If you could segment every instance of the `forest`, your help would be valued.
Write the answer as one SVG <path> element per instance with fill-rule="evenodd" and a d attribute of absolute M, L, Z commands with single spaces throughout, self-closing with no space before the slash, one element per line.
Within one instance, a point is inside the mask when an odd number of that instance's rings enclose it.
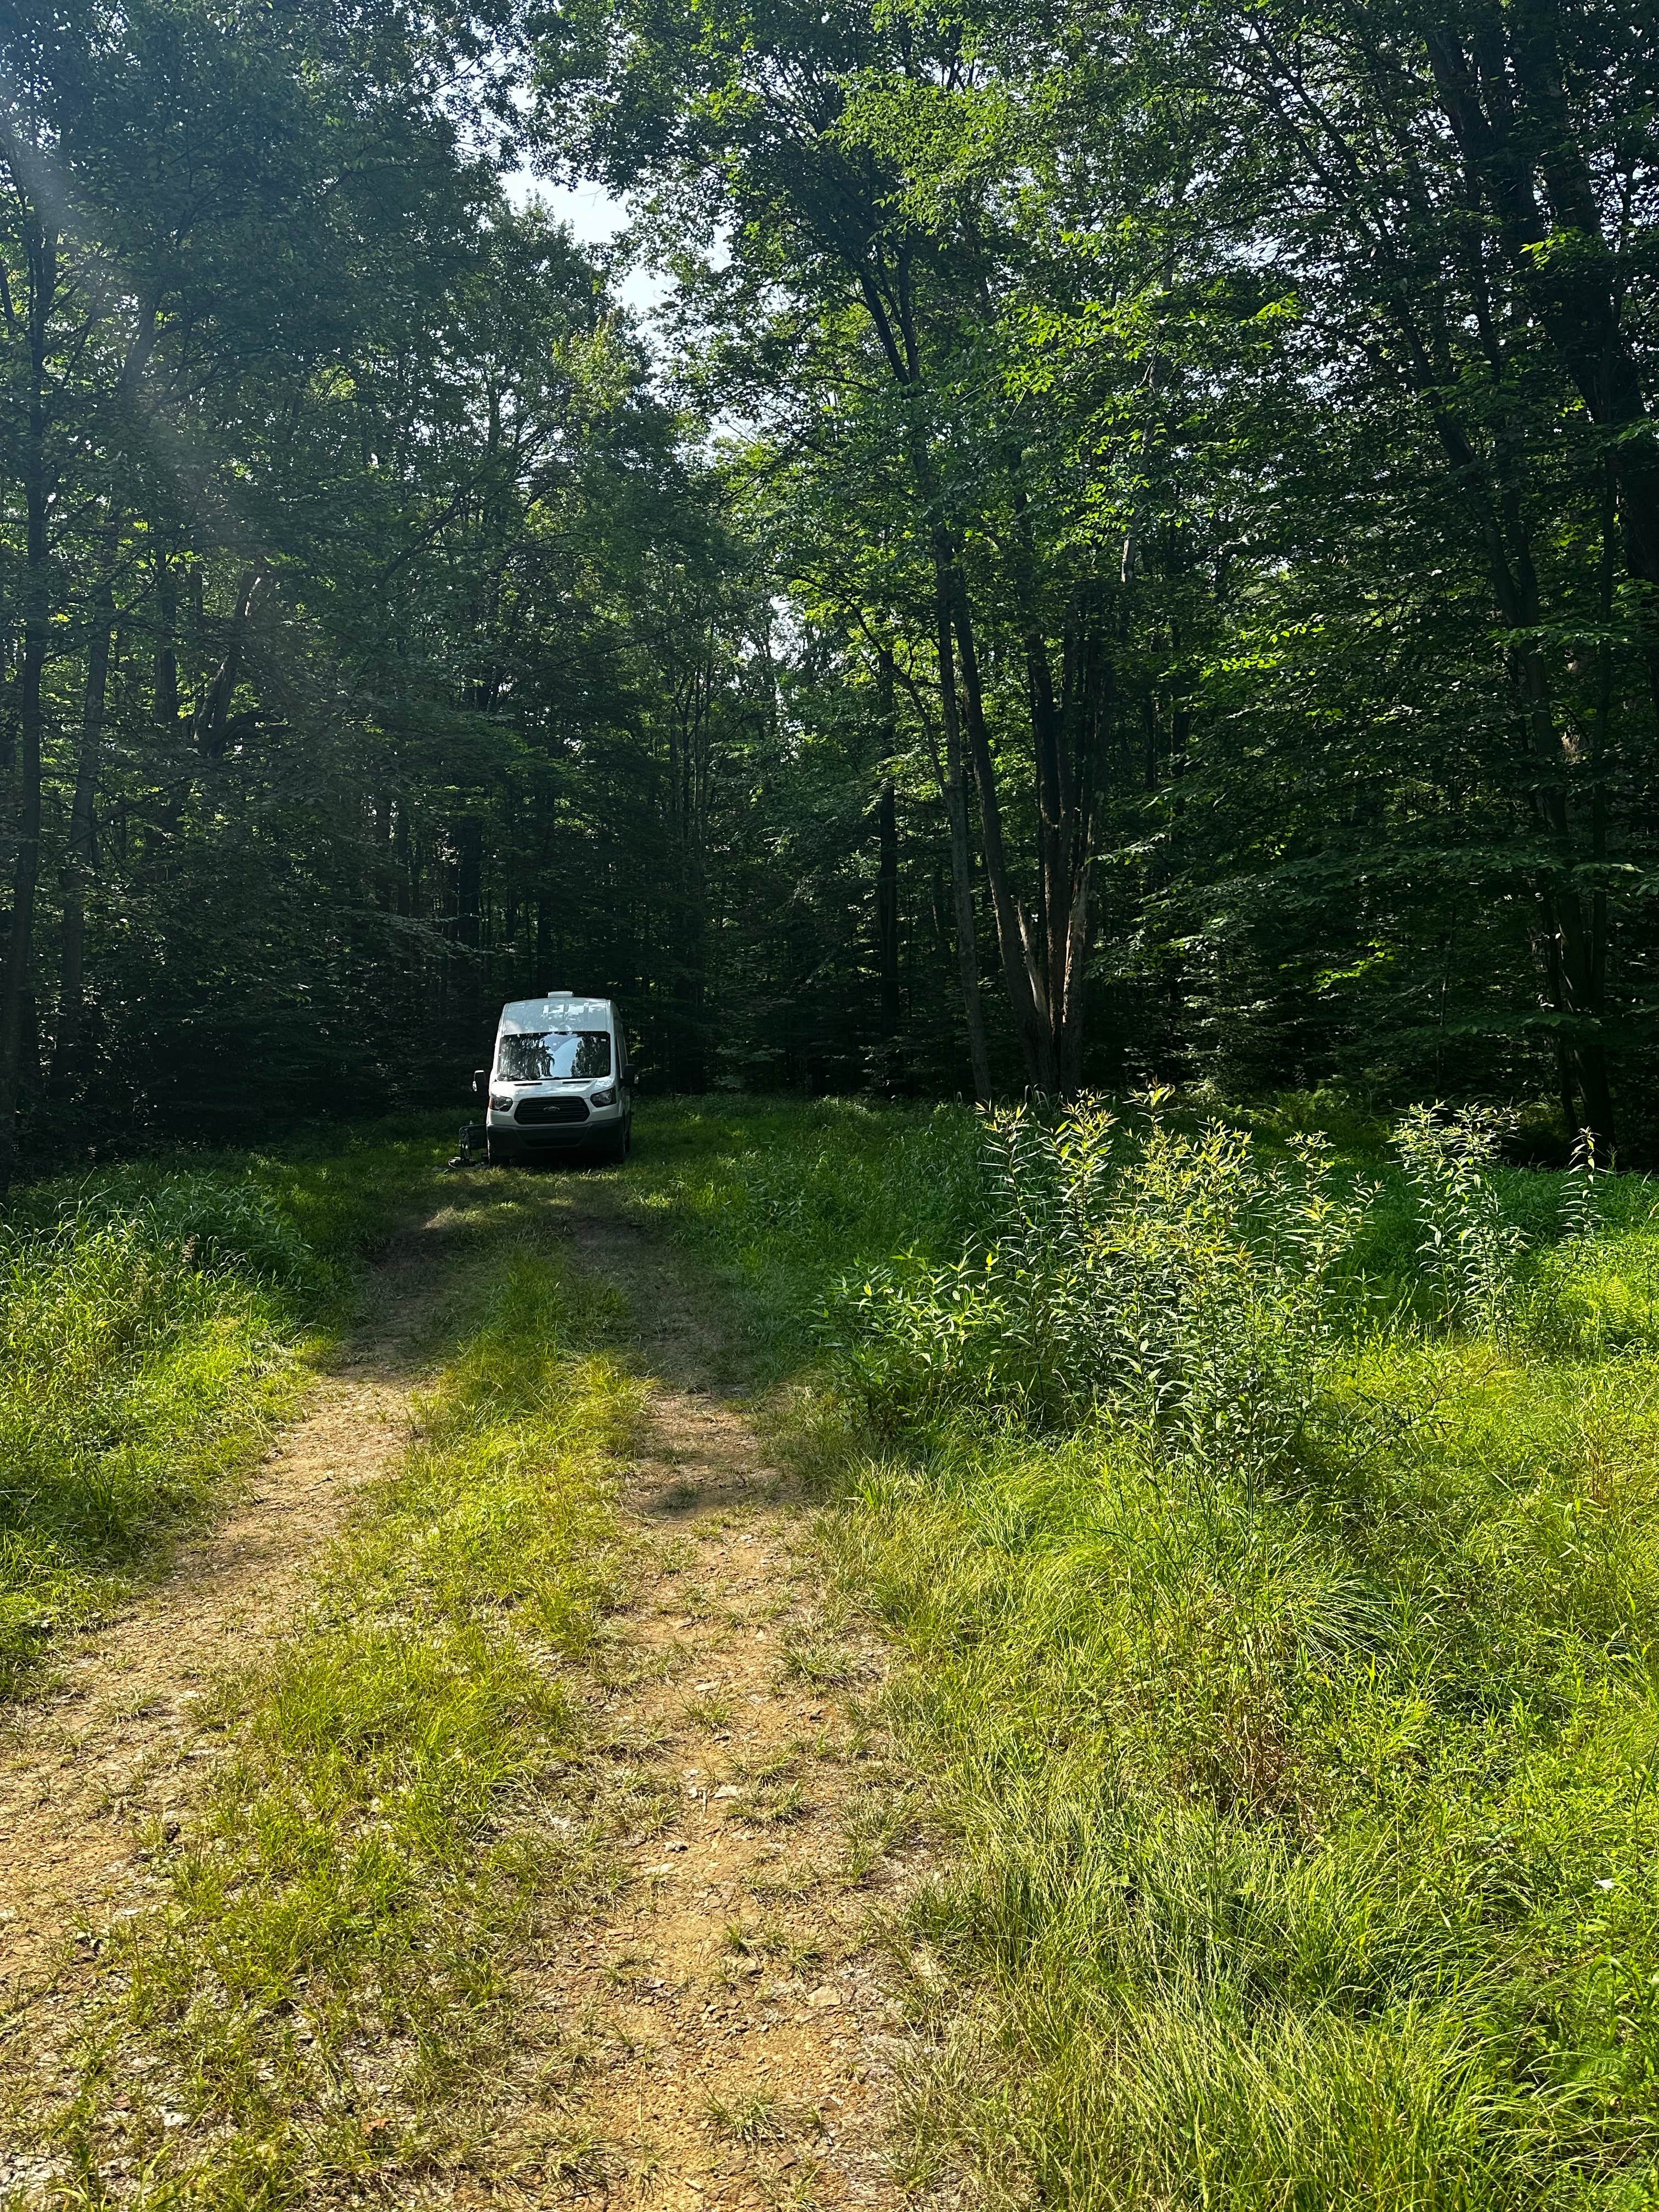
<path fill-rule="evenodd" d="M 560 987 L 614 994 L 629 1010 L 648 1087 L 981 1100 L 1170 1084 L 1230 1099 L 1326 1085 L 1384 1109 L 1429 1095 L 1512 1102 L 1532 1157 L 1560 1160 L 1581 1129 L 1638 1164 L 1654 1154 L 1650 789 L 1659 720 L 1659 455 L 1653 442 L 1655 27 L 1590 0 L 1121 8 L 1106 1 L 675 7 L 631 0 L 5 2 L 0 40 L 0 1175 L 173 1136 L 228 1142 L 303 1120 L 456 1101 L 502 997 Z M 544 197 L 575 181 L 606 192 L 627 223 L 609 246 L 581 245 Z M 621 303 L 629 267 L 658 271 L 664 302 L 648 316 Z"/>
<path fill-rule="evenodd" d="M 0 0 L 0 2212 L 321 2212 L 597 2203 L 635 2212 L 1656 2212 L 1659 2194 L 1659 918 L 1647 903 L 1659 750 L 1659 16 L 1569 0 Z M 586 1076 L 610 1144 L 533 1172 L 455 1133 L 503 999 L 614 998 L 635 1048 Z"/>

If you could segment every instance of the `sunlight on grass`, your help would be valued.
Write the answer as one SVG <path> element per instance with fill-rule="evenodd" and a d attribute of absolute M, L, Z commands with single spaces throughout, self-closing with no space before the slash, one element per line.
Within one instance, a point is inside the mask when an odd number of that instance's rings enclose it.
<path fill-rule="evenodd" d="M 53 1630 L 97 1616 L 165 1553 L 168 1538 L 199 1522 L 263 1449 L 276 1421 L 293 1411 L 307 1376 L 307 1352 L 342 1318 L 356 1263 L 428 1188 L 441 1153 L 434 1136 L 407 1124 L 330 1133 L 277 1158 L 191 1155 L 112 1169 L 19 1192 L 0 1218 L 0 1694 L 15 1688 Z"/>
<path fill-rule="evenodd" d="M 1641 1178 L 1601 1183 L 1589 1216 L 1564 1177 L 1514 1171 L 1420 1122 L 1406 1173 L 1367 1127 L 1357 1170 L 1334 1157 L 1326 1197 L 1296 1161 L 1311 1120 L 1280 1102 L 1263 1137 L 1245 1151 L 1178 1117 L 1168 1136 L 1073 1135 L 1062 1162 L 994 1152 L 978 1182 L 969 1117 L 869 1117 L 838 1106 L 692 1114 L 663 1133 L 654 1205 L 738 1287 L 794 1389 L 775 1426 L 841 1493 L 823 1530 L 845 1589 L 882 1618 L 902 1655 L 887 1704 L 944 1850 L 893 1936 L 920 2041 L 903 2095 L 905 2175 L 919 2188 L 966 2172 L 997 2197 L 1092 2207 L 1633 2207 L 1659 2200 L 1659 1231 Z M 1274 1224 L 1299 1206 L 1362 1206 L 1335 1244 L 1303 1249 Z"/>
<path fill-rule="evenodd" d="M 1346 1158 L 1280 1101 L 1264 1130 L 1164 1110 L 981 1127 L 967 1114 L 720 1101 L 641 1115 L 640 1168 L 616 1188 L 711 1270 L 763 1352 L 769 1440 L 830 1502 L 820 1533 L 838 1595 L 883 1625 L 897 1653 L 885 1711 L 904 1753 L 902 1788 L 858 1798 L 839 1878 L 856 1881 L 922 1819 L 936 1846 L 890 1935 L 899 1994 L 919 2029 L 901 2092 L 907 2181 L 1085 2208 L 1628 2208 L 1659 2201 L 1659 1229 L 1650 1187 L 1504 1170 L 1493 1124 L 1425 1116 Z M 464 1210 L 510 1233 L 492 1297 L 431 1396 L 422 1443 L 373 1500 L 297 1632 L 229 1690 L 214 1715 L 228 1752 L 206 1820 L 177 1850 L 167 1910 L 123 1939 L 124 1993 L 60 2133 L 94 2203 L 118 2129 L 126 2172 L 154 2162 L 153 2203 L 281 2204 L 384 2168 L 438 2170 L 477 2120 L 510 2030 L 507 1963 L 611 1879 L 597 1838 L 549 1806 L 550 1771 L 580 1747 L 583 1715 L 566 1686 L 616 1583 L 611 1472 L 635 1419 L 635 1388 L 605 1353 L 621 1327 L 525 1238 L 516 1184 L 470 1178 Z M 144 1194 L 73 1228 L 69 1286 L 16 1304 L 66 1348 L 61 1407 L 90 1405 L 102 1371 L 165 1410 L 172 1350 L 246 1377 L 261 1298 L 281 1378 L 303 1295 L 228 1250 L 281 1252 L 297 1200 L 264 1182 L 191 1231 L 133 1229 Z M 834 1685 L 845 1662 L 809 1638 L 782 1655 L 795 1681 Z M 787 1820 L 801 1796 L 785 1771 L 750 1776 L 757 1816 Z M 707 2116 L 730 2141 L 756 2142 L 769 2117 L 737 2103 Z M 137 1287 L 170 1254 L 152 1333 Z M 694 1692 L 687 1722 L 717 1726 L 722 1703 Z"/>

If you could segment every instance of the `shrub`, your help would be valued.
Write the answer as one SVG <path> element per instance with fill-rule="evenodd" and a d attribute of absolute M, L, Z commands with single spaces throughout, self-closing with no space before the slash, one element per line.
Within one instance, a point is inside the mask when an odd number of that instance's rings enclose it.
<path fill-rule="evenodd" d="M 1023 1108 L 988 1117 L 983 1135 L 992 1220 L 984 1245 L 940 1267 L 907 1260 L 841 1285 L 833 1309 L 833 1337 L 851 1380 L 878 1421 L 889 1428 L 954 1401 L 1005 1407 L 1055 1425 L 1100 1414 L 1154 1429 L 1182 1449 L 1217 1451 L 1260 1471 L 1272 1467 L 1304 1428 L 1340 1340 L 1340 1304 L 1332 1293 L 1370 1203 L 1370 1188 L 1340 1188 L 1325 1139 L 1298 1135 L 1282 1155 L 1259 1151 L 1244 1133 L 1215 1122 L 1191 1134 L 1170 1125 L 1156 1095 L 1143 1121 L 1132 1126 L 1092 1102 L 1047 1115 Z"/>
<path fill-rule="evenodd" d="M 1416 1253 L 1420 1273 L 1444 1328 L 1497 1335 L 1510 1317 L 1523 1237 L 1506 1219 L 1492 1171 L 1501 1140 L 1513 1126 L 1513 1116 L 1497 1109 L 1475 1106 L 1452 1115 L 1435 1105 L 1414 1107 L 1396 1127 L 1393 1141 L 1415 1202 L 1421 1233 Z"/>

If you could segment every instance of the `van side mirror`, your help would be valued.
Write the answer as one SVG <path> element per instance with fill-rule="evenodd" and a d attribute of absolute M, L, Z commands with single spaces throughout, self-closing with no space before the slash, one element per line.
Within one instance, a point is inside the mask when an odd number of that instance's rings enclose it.
<path fill-rule="evenodd" d="M 482 1101 L 487 1097 L 489 1084 L 489 1070 L 482 1068 L 473 1071 L 471 1081 L 471 1089 L 474 1098 Z"/>

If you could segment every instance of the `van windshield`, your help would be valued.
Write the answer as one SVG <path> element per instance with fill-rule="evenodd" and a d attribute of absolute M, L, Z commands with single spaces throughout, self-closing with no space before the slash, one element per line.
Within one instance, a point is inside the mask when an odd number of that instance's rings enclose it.
<path fill-rule="evenodd" d="M 518 1081 L 605 1077 L 611 1072 L 611 1039 L 607 1031 L 554 1030 L 544 1033 L 503 1035 L 499 1041 L 496 1074 L 501 1080 Z"/>

